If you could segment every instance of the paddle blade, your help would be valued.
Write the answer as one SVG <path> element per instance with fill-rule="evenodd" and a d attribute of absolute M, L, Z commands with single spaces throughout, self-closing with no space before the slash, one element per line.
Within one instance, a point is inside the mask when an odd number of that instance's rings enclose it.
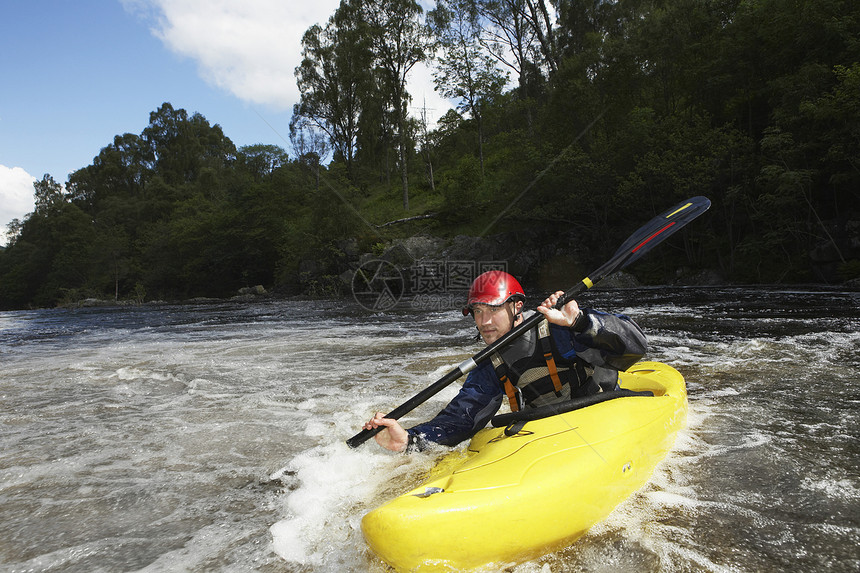
<path fill-rule="evenodd" d="M 711 204 L 710 200 L 702 196 L 697 196 L 682 202 L 654 218 L 627 239 L 616 252 L 612 259 L 622 258 L 624 267 L 637 260 L 655 246 L 675 233 L 709 209 Z"/>
<path fill-rule="evenodd" d="M 626 267 L 641 257 L 670 236 L 675 233 L 709 209 L 711 204 L 710 200 L 702 196 L 697 196 L 682 202 L 653 218 L 635 232 L 620 246 L 611 259 L 593 273 L 578 283 L 561 297 L 555 307 L 560 308 L 568 301 L 576 297 L 613 273 Z"/>

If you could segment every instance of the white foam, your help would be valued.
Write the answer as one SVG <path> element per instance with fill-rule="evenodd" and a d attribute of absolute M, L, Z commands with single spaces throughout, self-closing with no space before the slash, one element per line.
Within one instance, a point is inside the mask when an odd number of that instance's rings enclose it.
<path fill-rule="evenodd" d="M 709 390 L 706 391 L 701 394 L 701 398 L 721 398 L 741 395 L 741 392 L 736 389 L 732 387 L 726 387 L 721 389 Z"/>
<path fill-rule="evenodd" d="M 855 500 L 860 499 L 860 490 L 857 486 L 851 479 L 845 478 L 837 480 L 825 479 L 815 479 L 807 477 L 801 483 L 802 488 L 819 493 L 822 493 L 831 498 L 849 500 Z"/>
<path fill-rule="evenodd" d="M 270 529 L 273 549 L 283 560 L 307 566 L 318 567 L 324 565 L 327 555 L 337 554 L 342 560 L 347 554 L 358 560 L 362 557 L 354 549 L 363 546 L 360 530 L 360 520 L 364 513 L 380 502 L 380 493 L 388 482 L 402 484 L 403 490 L 409 486 L 409 480 L 403 477 L 409 473 L 417 474 L 430 465 L 429 455 L 405 456 L 384 451 L 374 443 L 367 443 L 359 449 L 350 449 L 343 442 L 339 441 L 306 450 L 295 457 L 288 466 L 277 472 L 273 477 L 289 474 L 297 486 L 286 499 L 285 508 L 288 516 L 272 525 Z"/>

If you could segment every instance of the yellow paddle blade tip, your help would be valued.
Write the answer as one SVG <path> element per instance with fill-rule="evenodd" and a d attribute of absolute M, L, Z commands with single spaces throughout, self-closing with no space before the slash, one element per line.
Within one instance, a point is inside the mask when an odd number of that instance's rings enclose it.
<path fill-rule="evenodd" d="M 688 203 L 670 213 L 666 216 L 667 219 L 686 209 L 692 205 L 692 202 L 688 202 Z"/>

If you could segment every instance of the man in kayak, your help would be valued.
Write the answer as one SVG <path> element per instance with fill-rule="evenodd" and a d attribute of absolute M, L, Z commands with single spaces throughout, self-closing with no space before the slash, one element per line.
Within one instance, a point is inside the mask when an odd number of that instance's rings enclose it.
<path fill-rule="evenodd" d="M 362 427 L 367 430 L 383 427 L 374 437 L 378 444 L 392 451 L 422 449 L 430 442 L 451 446 L 469 438 L 485 426 L 507 397 L 512 411 L 546 405 L 617 388 L 618 371 L 626 370 L 645 355 L 646 341 L 642 330 L 628 317 L 580 307 L 575 300 L 567 301 L 561 309 L 552 308 L 564 293 L 560 291 L 549 296 L 537 309 L 546 319 L 493 355 L 491 359 L 469 373 L 458 395 L 433 419 L 408 429 L 379 412 Z M 523 321 L 524 291 L 515 277 L 501 271 L 489 271 L 476 278 L 471 287 L 463 314 L 471 314 L 481 337 L 486 344 L 491 344 Z"/>

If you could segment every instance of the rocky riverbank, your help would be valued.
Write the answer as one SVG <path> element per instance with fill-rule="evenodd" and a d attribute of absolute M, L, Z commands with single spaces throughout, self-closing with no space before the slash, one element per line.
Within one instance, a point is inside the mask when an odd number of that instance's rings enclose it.
<path fill-rule="evenodd" d="M 556 234 L 549 238 L 538 232 L 526 230 L 481 237 L 460 235 L 449 239 L 420 235 L 376 245 L 372 252 L 362 252 L 356 240 L 344 241 L 337 246 L 339 251 L 333 260 L 305 260 L 300 264 L 299 281 L 303 293 L 322 296 L 349 293 L 366 286 L 373 280 L 383 281 L 370 288 L 391 288 L 399 294 L 440 294 L 467 290 L 473 278 L 485 270 L 502 269 L 518 277 L 526 289 L 539 292 L 568 288 L 585 277 L 604 261 L 593 262 L 601 257 L 580 241 L 575 234 Z M 698 285 L 707 286 L 725 284 L 725 280 L 715 271 L 679 267 L 670 282 L 679 285 Z M 643 284 L 634 272 L 617 273 L 605 281 L 604 286 L 633 288 Z"/>

